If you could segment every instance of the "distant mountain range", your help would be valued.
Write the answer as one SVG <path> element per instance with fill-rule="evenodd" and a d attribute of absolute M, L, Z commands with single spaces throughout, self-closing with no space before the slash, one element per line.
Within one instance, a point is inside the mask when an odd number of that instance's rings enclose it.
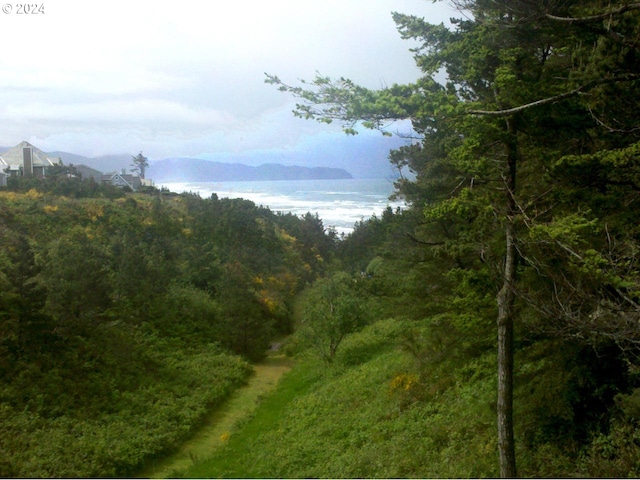
<path fill-rule="evenodd" d="M 184 157 L 163 159 L 151 162 L 147 176 L 157 184 L 175 182 L 254 181 L 296 180 L 317 179 L 349 179 L 353 177 L 349 172 L 341 168 L 321 167 L 307 167 L 295 165 L 285 165 L 274 163 L 268 163 L 257 166 L 252 166 L 240 163 L 230 163 Z M 125 154 L 107 155 L 96 157 L 89 157 L 61 151 L 47 152 L 50 156 L 62 158 L 63 163 L 68 165 L 72 164 L 77 167 L 84 164 L 89 169 L 77 168 L 84 178 L 91 176 L 99 180 L 100 172 L 104 173 L 124 170 L 128 172 L 131 168 L 132 156 Z M 0 152 L 8 150 L 12 147 L 0 147 Z"/>
<path fill-rule="evenodd" d="M 83 164 L 87 166 L 100 171 L 104 173 L 116 171 L 121 171 L 123 168 L 129 171 L 131 167 L 132 159 L 132 155 L 122 154 L 107 155 L 95 157 L 87 157 L 67 152 L 55 151 L 57 152 L 48 152 L 51 156 L 60 157 L 66 165 L 70 164 L 77 165 Z"/>
<path fill-rule="evenodd" d="M 182 179 L 210 181 L 209 177 L 204 179 L 199 175 L 208 174 L 222 175 L 225 180 L 250 178 L 259 179 L 272 174 L 281 179 L 329 177 L 344 178 L 345 172 L 355 178 L 396 178 L 398 173 L 388 160 L 389 151 L 406 145 L 411 141 L 398 136 L 386 137 L 376 132 L 353 136 L 345 136 L 330 134 L 305 137 L 285 147 L 280 148 L 252 149 L 224 152 L 200 153 L 197 158 L 173 157 L 151 161 L 147 176 L 157 182 L 181 181 Z M 66 164 L 85 165 L 105 173 L 114 171 L 131 170 L 132 155 L 137 152 L 89 157 L 61 151 L 56 151 L 49 154 L 61 157 Z M 175 166 L 178 159 L 185 162 L 179 165 L 181 171 L 167 170 L 166 165 Z M 216 164 L 234 164 L 234 167 L 222 167 Z M 282 169 L 286 166 L 295 168 L 285 173 Z M 241 166 L 258 168 L 251 172 Z M 0 148 L 0 153 L 12 147 Z M 320 170 L 326 168 L 332 170 L 328 172 Z M 313 171 L 299 170 L 307 168 Z M 403 175 L 410 175 L 406 170 Z M 212 162 L 207 164 L 202 161 Z"/>
<path fill-rule="evenodd" d="M 149 171 L 149 176 L 157 183 L 163 182 L 230 181 L 256 181 L 337 179 L 349 179 L 354 177 L 344 169 L 324 167 L 306 167 L 293 165 L 267 164 L 256 166 L 251 166 L 239 163 L 227 163 L 191 158 L 171 158 L 154 162 Z"/>

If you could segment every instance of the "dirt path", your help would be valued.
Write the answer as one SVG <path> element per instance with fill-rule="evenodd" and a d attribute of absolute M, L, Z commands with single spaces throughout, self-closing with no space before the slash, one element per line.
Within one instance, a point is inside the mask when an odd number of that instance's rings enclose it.
<path fill-rule="evenodd" d="M 254 366 L 254 373 L 249 379 L 247 384 L 241 387 L 235 392 L 218 408 L 207 417 L 198 431 L 174 454 L 164 459 L 153 462 L 138 476 L 142 478 L 168 478 L 190 467 L 193 463 L 206 459 L 218 448 L 222 445 L 237 423 L 251 415 L 259 404 L 261 398 L 275 387 L 281 376 L 291 368 L 291 361 L 277 350 L 270 350 L 265 361 Z"/>

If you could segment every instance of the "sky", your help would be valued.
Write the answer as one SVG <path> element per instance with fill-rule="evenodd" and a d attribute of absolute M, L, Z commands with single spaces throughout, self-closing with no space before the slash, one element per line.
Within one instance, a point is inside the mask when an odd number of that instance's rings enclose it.
<path fill-rule="evenodd" d="M 261 152 L 293 152 L 325 144 L 342 145 L 352 141 L 335 126 L 295 118 L 291 113 L 295 99 L 264 82 L 264 73 L 276 74 L 287 83 L 313 78 L 316 72 L 333 77 L 344 76 L 370 88 L 414 81 L 420 75 L 409 50 L 414 44 L 401 39 L 390 14 L 394 11 L 417 15 L 433 23 L 445 22 L 457 13 L 445 2 L 426 0 L 232 0 L 152 2 L 145 0 L 38 0 L 41 12 L 27 15 L 18 12 L 19 4 L 3 0 L 0 22 L 3 46 L 0 53 L 0 145 L 10 147 L 25 139 L 44 151 L 64 151 L 87 156 L 143 152 L 150 160 L 184 156 L 216 159 Z M 361 140 L 383 145 L 379 132 L 366 132 Z"/>

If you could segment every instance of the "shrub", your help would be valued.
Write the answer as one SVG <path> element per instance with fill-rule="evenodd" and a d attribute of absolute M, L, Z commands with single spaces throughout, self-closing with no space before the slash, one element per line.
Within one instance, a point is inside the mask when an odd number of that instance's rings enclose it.
<path fill-rule="evenodd" d="M 365 362 L 381 352 L 386 347 L 392 346 L 396 344 L 400 333 L 407 328 L 407 323 L 392 318 L 379 321 L 367 326 L 361 331 L 352 334 L 346 337 L 342 344 L 341 348 L 336 355 L 336 362 L 348 366 L 357 365 Z"/>

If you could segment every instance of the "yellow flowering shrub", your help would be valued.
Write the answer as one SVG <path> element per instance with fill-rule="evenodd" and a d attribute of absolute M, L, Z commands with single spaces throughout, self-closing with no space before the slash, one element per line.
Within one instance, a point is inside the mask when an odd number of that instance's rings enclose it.
<path fill-rule="evenodd" d="M 404 391 L 409 391 L 413 388 L 418 384 L 418 378 L 415 374 L 410 374 L 402 373 L 397 375 L 391 380 L 390 385 L 390 392 L 394 392 L 399 390 Z"/>
<path fill-rule="evenodd" d="M 45 205 L 43 208 L 44 212 L 48 214 L 50 214 L 58 211 L 59 209 L 60 208 L 56 205 Z"/>

